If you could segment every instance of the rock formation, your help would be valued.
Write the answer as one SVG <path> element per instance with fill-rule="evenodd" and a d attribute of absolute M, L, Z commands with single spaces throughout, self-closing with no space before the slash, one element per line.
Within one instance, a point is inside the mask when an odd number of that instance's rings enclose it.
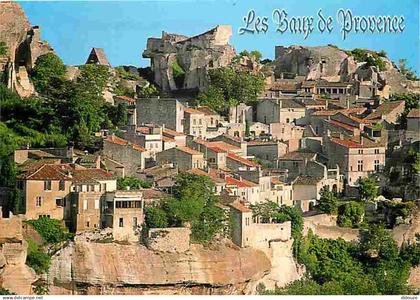
<path fill-rule="evenodd" d="M 22 222 L 20 218 L 12 215 L 8 218 L 2 218 L 0 213 L 0 286 L 10 291 L 20 295 L 27 295 L 32 294 L 32 285 L 37 279 L 35 272 L 25 264 L 27 256 L 27 242 L 23 240 L 22 227 Z"/>
<path fill-rule="evenodd" d="M 34 93 L 34 89 L 32 84 L 29 79 L 28 74 L 33 67 L 38 57 L 49 52 L 54 52 L 48 43 L 40 40 L 40 28 L 37 26 L 31 26 L 23 10 L 19 4 L 15 2 L 0 2 L 0 41 L 6 45 L 7 51 L 6 55 L 0 57 L 0 73 L 6 75 L 2 78 L 6 79 L 8 87 L 14 90 L 24 98 Z"/>
<path fill-rule="evenodd" d="M 215 294 L 219 288 L 239 295 L 244 292 L 248 283 L 256 281 L 269 272 L 271 265 L 264 252 L 248 248 L 238 250 L 235 246 L 219 245 L 214 249 L 207 249 L 195 244 L 185 253 L 175 253 L 152 251 L 141 245 L 123 245 L 115 243 L 93 243 L 78 241 L 63 249 L 53 257 L 49 278 L 52 292 L 67 293 L 72 290 L 79 294 L 90 293 L 106 293 L 125 293 L 124 289 L 131 289 L 132 293 L 142 294 L 153 289 L 158 293 L 160 288 L 165 291 L 174 287 L 179 292 L 186 287 L 197 287 L 196 293 L 210 293 L 210 288 Z M 185 293 L 193 293 L 190 289 L 186 288 Z"/>
<path fill-rule="evenodd" d="M 151 59 L 151 67 L 154 74 L 154 82 L 164 91 L 172 91 L 180 89 L 197 89 L 202 90 L 208 85 L 207 72 L 210 69 L 228 66 L 235 55 L 235 49 L 228 43 L 232 33 L 231 27 L 226 25 L 220 25 L 202 34 L 190 37 L 163 32 L 161 38 L 149 38 L 147 42 L 147 48 L 143 53 L 143 57 Z M 175 64 L 180 67 L 183 74 L 179 81 L 176 75 L 173 71 Z"/>
<path fill-rule="evenodd" d="M 276 77 L 280 77 L 282 73 L 284 76 L 291 75 L 305 76 L 307 80 L 317 80 L 322 79 L 333 82 L 364 81 L 369 81 L 376 85 L 381 89 L 389 85 L 391 93 L 401 92 L 409 90 L 416 91 L 416 87 L 400 73 L 397 67 L 386 57 L 381 58 L 385 66 L 385 70 L 381 71 L 374 67 L 365 68 L 365 62 L 356 62 L 352 56 L 347 52 L 332 45 L 315 47 L 295 46 L 286 47 L 282 46 L 276 46 L 275 51 L 275 73 Z"/>

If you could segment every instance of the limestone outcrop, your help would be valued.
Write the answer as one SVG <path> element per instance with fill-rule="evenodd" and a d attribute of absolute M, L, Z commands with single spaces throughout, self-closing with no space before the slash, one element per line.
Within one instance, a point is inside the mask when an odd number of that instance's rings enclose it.
<path fill-rule="evenodd" d="M 312 47 L 298 46 L 293 46 L 288 47 L 280 46 L 276 46 L 275 51 L 275 74 L 277 78 L 282 75 L 295 74 L 299 76 L 304 76 L 308 80 L 317 80 L 322 79 L 333 82 L 362 81 L 369 81 L 376 85 L 381 89 L 389 85 L 391 93 L 401 92 L 409 90 L 416 91 L 416 87 L 413 87 L 413 83 L 405 78 L 399 71 L 397 67 L 386 57 L 381 58 L 386 68 L 382 72 L 375 67 L 366 68 L 365 62 L 356 62 L 353 57 L 348 52 L 333 45 Z"/>
<path fill-rule="evenodd" d="M 161 38 L 149 38 L 147 42 L 147 47 L 143 53 L 143 57 L 151 59 L 151 67 L 154 74 L 154 82 L 164 91 L 172 91 L 182 89 L 192 90 L 196 89 L 201 90 L 207 87 L 208 83 L 207 73 L 209 69 L 228 66 L 235 55 L 235 49 L 228 43 L 232 33 L 231 26 L 224 25 L 220 25 L 204 33 L 191 37 L 163 32 Z M 174 65 L 178 70 L 178 74 L 174 74 Z"/>
<path fill-rule="evenodd" d="M 192 244 L 189 250 L 183 253 L 175 253 L 152 251 L 141 245 L 123 245 L 115 243 L 95 243 L 80 241 L 71 244 L 59 252 L 53 257 L 49 276 L 51 290 L 60 293 L 66 293 L 71 289 L 77 293 L 98 293 L 98 288 L 103 293 L 112 291 L 123 294 L 125 289 L 135 289 L 135 293 L 141 293 L 151 289 L 169 289 L 173 287 L 178 287 L 193 286 L 198 287 L 197 293 L 208 293 L 207 288 L 230 290 L 238 294 L 243 293 L 248 283 L 256 281 L 268 273 L 271 267 L 270 261 L 263 252 L 249 248 L 239 249 L 235 246 L 226 244 L 215 246 L 217 248 L 207 249 L 199 245 Z"/>
<path fill-rule="evenodd" d="M 37 26 L 31 26 L 23 10 L 19 4 L 15 2 L 0 2 L 0 42 L 4 43 L 6 47 L 7 53 L 0 57 L 0 73 L 5 74 L 8 87 L 14 90 L 24 98 L 34 93 L 34 88 L 28 77 L 29 72 L 33 68 L 37 58 L 42 55 L 54 51 L 47 42 L 41 40 L 40 35 L 40 28 Z"/>

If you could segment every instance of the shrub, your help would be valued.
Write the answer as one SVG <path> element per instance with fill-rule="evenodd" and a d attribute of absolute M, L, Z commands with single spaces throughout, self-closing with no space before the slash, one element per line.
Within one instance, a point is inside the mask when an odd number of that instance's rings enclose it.
<path fill-rule="evenodd" d="M 175 83 L 178 88 L 182 88 L 184 83 L 185 76 L 185 72 L 182 67 L 181 67 L 177 61 L 174 61 L 171 66 L 173 78 L 174 78 Z"/>
<path fill-rule="evenodd" d="M 31 224 L 35 229 L 47 243 L 53 244 L 61 242 L 72 238 L 73 234 L 69 233 L 67 229 L 63 226 L 62 222 L 56 219 L 51 219 L 47 217 L 41 217 L 36 220 L 30 220 L 26 222 Z"/>
<path fill-rule="evenodd" d="M 0 42 L 0 56 L 4 56 L 7 55 L 8 48 L 5 42 Z"/>
<path fill-rule="evenodd" d="M 338 215 L 337 222 L 339 226 L 344 227 L 354 227 L 362 223 L 364 216 L 365 212 L 364 209 L 364 205 L 361 203 L 352 201 L 352 202 L 347 203 L 340 206 L 338 210 Z"/>
<path fill-rule="evenodd" d="M 164 228 L 168 227 L 169 224 L 168 219 L 166 212 L 162 209 L 158 207 L 149 207 L 145 209 L 145 219 L 146 225 L 150 228 Z"/>
<path fill-rule="evenodd" d="M 376 187 L 376 183 L 374 179 L 372 178 L 363 178 L 359 180 L 359 185 L 358 189 L 361 200 L 368 201 L 373 200 L 378 194 L 378 188 Z"/>
<path fill-rule="evenodd" d="M 34 269 L 37 274 L 46 273 L 48 272 L 51 261 L 51 259 L 49 255 L 42 251 L 36 243 L 31 240 L 28 240 L 28 249 L 26 263 L 29 266 Z"/>
<path fill-rule="evenodd" d="M 139 178 L 130 176 L 125 176 L 127 177 L 121 177 L 117 179 L 117 185 L 119 190 L 126 190 L 128 186 L 130 189 L 134 189 L 149 188 L 152 186 L 152 183 L 140 180 Z"/>
<path fill-rule="evenodd" d="M 324 188 L 321 193 L 321 196 L 318 202 L 318 209 L 322 212 L 329 214 L 333 214 L 337 213 L 337 208 L 338 200 L 334 195 L 333 193 Z"/>
<path fill-rule="evenodd" d="M 16 293 L 11 292 L 7 289 L 0 287 L 0 295 L 16 295 Z"/>

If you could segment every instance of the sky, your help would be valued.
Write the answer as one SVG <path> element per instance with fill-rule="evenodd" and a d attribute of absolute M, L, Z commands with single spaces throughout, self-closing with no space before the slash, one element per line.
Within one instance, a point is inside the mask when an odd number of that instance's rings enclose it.
<path fill-rule="evenodd" d="M 420 68 L 419 55 L 419 0 L 260 0 L 256 1 L 246 0 L 184 0 L 94 1 L 19 1 L 24 9 L 31 23 L 41 27 L 42 38 L 49 42 L 66 64 L 76 65 L 84 63 L 92 47 L 103 47 L 112 66 L 124 65 L 149 66 L 149 59 L 143 59 L 141 55 L 146 46 L 147 38 L 161 36 L 162 31 L 187 35 L 197 35 L 219 24 L 227 24 L 232 26 L 233 35 L 230 42 L 239 52 L 245 49 L 261 51 L 264 58 L 273 59 L 275 46 L 303 45 L 310 46 L 333 44 L 345 49 L 358 48 L 367 48 L 375 50 L 385 50 L 390 58 L 397 63 L 400 58 L 407 58 L 409 66 L 416 70 Z M 350 9 L 354 16 L 404 16 L 404 31 L 399 33 L 390 33 L 350 32 L 344 41 L 342 36 L 341 27 L 337 19 L 338 9 Z M 293 17 L 314 17 L 314 31 L 305 39 L 303 34 L 289 31 L 282 33 L 276 32 L 277 26 L 272 18 L 274 9 L 286 11 L 288 21 Z M 268 27 L 267 32 L 239 34 L 239 28 L 245 26 L 244 18 L 252 8 L 258 17 L 267 17 Z M 332 16 L 333 31 L 321 33 L 316 27 L 319 18 L 317 14 L 321 8 L 323 17 Z"/>

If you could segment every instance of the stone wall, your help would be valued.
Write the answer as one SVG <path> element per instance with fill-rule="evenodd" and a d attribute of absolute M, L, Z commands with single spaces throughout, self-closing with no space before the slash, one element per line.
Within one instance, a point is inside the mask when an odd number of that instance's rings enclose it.
<path fill-rule="evenodd" d="M 22 230 L 22 221 L 18 216 L 14 216 L 10 211 L 10 215 L 9 218 L 2 218 L 1 212 L 0 214 L 0 243 L 3 241 L 11 240 L 15 240 L 20 241 L 23 239 Z M 1 211 L 1 207 L 0 210 Z"/>
<path fill-rule="evenodd" d="M 307 235 L 309 230 L 310 230 L 315 234 L 322 238 L 332 239 L 336 239 L 341 238 L 347 241 L 357 241 L 359 238 L 359 230 L 350 228 L 338 227 L 336 224 L 337 217 L 335 216 L 324 214 L 319 214 L 308 217 L 304 217 L 304 224 L 303 235 Z"/>
<path fill-rule="evenodd" d="M 156 251 L 176 253 L 182 253 L 190 249 L 190 237 L 191 231 L 189 228 L 181 227 L 179 228 L 155 228 L 149 229 L 148 235 L 146 241 L 147 247 L 152 250 Z"/>

